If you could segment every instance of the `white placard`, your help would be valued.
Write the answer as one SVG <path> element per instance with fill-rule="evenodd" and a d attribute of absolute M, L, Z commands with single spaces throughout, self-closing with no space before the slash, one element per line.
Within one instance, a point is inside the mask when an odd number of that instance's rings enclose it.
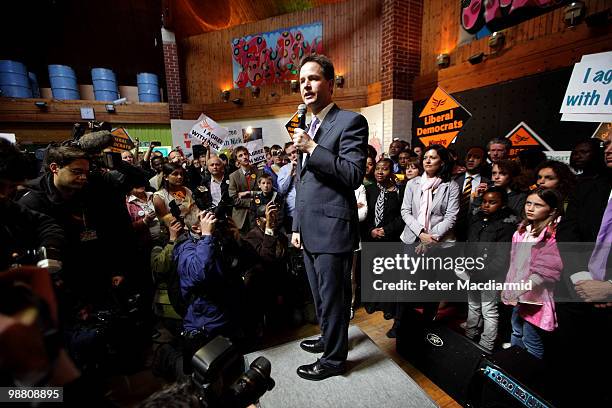
<path fill-rule="evenodd" d="M 561 107 L 560 112 L 570 114 L 607 114 L 612 115 L 612 51 L 608 52 L 584 56 L 580 63 L 575 64 Z"/>
<path fill-rule="evenodd" d="M 198 139 L 202 142 L 208 142 L 211 148 L 216 151 L 221 150 L 225 139 L 229 136 L 228 129 L 219 125 L 211 118 L 205 115 L 201 115 L 200 120 L 191 128 L 189 135 L 196 139 Z"/>
<path fill-rule="evenodd" d="M 1 138 L 5 139 L 14 144 L 15 142 L 16 144 L 16 135 L 11 133 L 0 133 L 0 138 Z"/>
<path fill-rule="evenodd" d="M 185 155 L 189 157 L 193 156 L 192 144 L 201 144 L 201 141 L 192 137 L 190 133 L 191 128 L 200 120 L 201 116 L 196 120 L 171 120 L 171 124 L 172 142 L 173 148 L 180 146 Z"/>
<path fill-rule="evenodd" d="M 243 140 L 241 130 L 237 128 L 228 128 L 228 135 L 224 141 L 222 148 L 222 150 L 232 150 L 238 145 L 242 144 Z"/>
<path fill-rule="evenodd" d="M 568 165 L 569 165 L 570 161 L 570 159 L 571 151 L 544 151 L 545 154 L 548 160 L 554 160 L 562 162 Z"/>
<path fill-rule="evenodd" d="M 586 122 L 608 122 L 612 121 L 612 114 L 575 114 L 563 113 L 560 121 Z"/>

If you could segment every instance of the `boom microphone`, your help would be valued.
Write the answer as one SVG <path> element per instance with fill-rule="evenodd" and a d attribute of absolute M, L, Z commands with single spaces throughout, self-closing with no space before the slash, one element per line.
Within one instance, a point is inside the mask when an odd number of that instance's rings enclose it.
<path fill-rule="evenodd" d="M 84 151 L 88 153 L 99 153 L 104 149 L 111 146 L 113 143 L 113 137 L 109 131 L 104 130 L 102 131 L 92 132 L 84 135 L 76 142 L 76 146 Z"/>
<path fill-rule="evenodd" d="M 298 107 L 298 112 L 297 110 L 298 118 L 298 123 L 297 127 L 301 129 L 306 130 L 306 118 L 307 108 L 305 104 L 300 104 Z"/>

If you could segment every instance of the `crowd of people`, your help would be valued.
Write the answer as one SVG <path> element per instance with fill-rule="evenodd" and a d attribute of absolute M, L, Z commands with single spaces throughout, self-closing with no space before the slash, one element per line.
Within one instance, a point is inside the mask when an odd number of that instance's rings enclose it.
<path fill-rule="evenodd" d="M 157 336 L 160 323 L 176 337 L 178 348 L 184 357 L 175 374 L 190 373 L 190 355 L 217 335 L 225 335 L 245 350 L 253 350 L 269 326 L 295 323 L 295 315 L 308 315 L 309 295 L 298 248 L 291 248 L 290 239 L 296 206 L 297 152 L 292 142 L 267 148 L 265 163 L 251 163 L 248 149 L 238 146 L 230 156 L 217 155 L 205 146 L 204 154 L 190 160 L 177 148 L 165 158 L 151 147 L 142 157 L 125 151 L 116 169 L 105 168 L 91 155 L 72 145 L 49 146 L 40 176 L 33 179 L 25 157 L 11 144 L 1 140 L 0 181 L 3 225 L 25 220 L 2 238 L 4 260 L 1 270 L 17 263 L 15 254 L 42 246 L 62 263 L 60 271 L 52 277 L 58 308 L 57 322 L 73 369 L 99 376 L 111 343 L 123 359 L 137 359 L 139 346 Z M 466 242 L 484 252 L 491 251 L 485 268 L 470 280 L 531 281 L 534 289 L 529 292 L 469 292 L 465 334 L 490 353 L 509 343 L 525 349 L 537 359 L 565 355 L 564 364 L 579 371 L 588 368 L 607 345 L 585 346 L 594 332 L 603 336 L 610 324 L 612 293 L 608 246 L 583 259 L 564 259 L 556 244 L 562 242 L 611 242 L 610 173 L 612 166 L 611 140 L 586 139 L 575 144 L 569 165 L 546 158 L 542 151 L 521 150 L 515 160 L 509 159 L 512 147 L 507 139 L 493 139 L 485 146 L 471 146 L 463 158 L 441 145 L 424 146 L 394 139 L 385 155 L 368 146 L 364 184 L 355 190 L 362 242 L 401 242 L 441 251 L 445 243 Z M 100 316 L 103 311 L 139 322 L 129 328 L 139 334 L 109 341 L 116 330 Z M 380 307 L 365 304 L 369 312 L 381 311 L 395 323 L 386 335 L 394 338 L 402 324 L 402 309 L 408 305 L 387 304 Z M 359 303 L 359 250 L 354 256 L 352 316 Z M 557 291 L 569 291 L 590 304 L 554 302 Z M 423 317 L 432 321 L 445 305 L 430 303 L 423 305 Z M 513 250 L 498 254 L 487 243 L 509 242 Z M 590 271 L 591 279 L 572 282 L 569 276 L 578 271 Z M 138 315 L 128 315 L 137 303 Z M 578 373 L 571 378 L 580 383 Z"/>

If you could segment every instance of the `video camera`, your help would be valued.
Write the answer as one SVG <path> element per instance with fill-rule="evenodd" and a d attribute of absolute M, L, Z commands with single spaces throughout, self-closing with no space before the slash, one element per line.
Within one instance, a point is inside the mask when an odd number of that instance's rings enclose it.
<path fill-rule="evenodd" d="M 266 392 L 274 388 L 276 382 L 270 377 L 271 369 L 271 362 L 264 357 L 260 356 L 251 363 L 249 369 L 245 370 L 246 366 L 244 356 L 239 353 L 228 338 L 218 336 L 196 352 L 192 359 L 193 373 L 191 379 L 202 407 L 209 408 L 221 407 L 236 408 L 242 408 L 254 403 Z"/>
<path fill-rule="evenodd" d="M 112 128 L 110 123 L 106 122 L 91 121 L 84 123 L 76 123 L 73 125 L 72 138 L 61 143 L 62 146 L 71 146 L 82 150 L 90 155 L 100 159 L 92 161 L 93 167 L 102 167 L 110 169 L 115 169 L 121 160 L 121 155 L 116 152 L 104 152 L 103 150 L 109 147 L 113 144 L 114 140 L 111 133 Z"/>

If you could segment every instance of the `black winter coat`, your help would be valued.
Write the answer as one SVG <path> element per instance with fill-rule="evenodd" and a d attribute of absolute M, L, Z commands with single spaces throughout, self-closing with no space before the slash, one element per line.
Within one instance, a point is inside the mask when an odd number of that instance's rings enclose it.
<path fill-rule="evenodd" d="M 45 214 L 51 217 L 64 229 L 66 236 L 66 244 L 64 260 L 64 277 L 69 288 L 85 299 L 93 297 L 94 304 L 110 286 L 112 276 L 128 276 L 135 268 L 135 236 L 125 202 L 125 193 L 131 187 L 123 184 L 121 179 L 110 173 L 89 176 L 89 183 L 70 200 L 63 199 L 53 182 L 53 175 L 49 173 L 34 180 L 28 184 L 30 191 L 21 197 L 19 203 L 31 209 Z"/>
<path fill-rule="evenodd" d="M 491 216 L 487 216 L 478 208 L 470 219 L 470 224 L 468 228 L 468 237 L 466 247 L 466 255 L 474 257 L 485 257 L 485 266 L 483 270 L 474 272 L 469 279 L 474 282 L 484 282 L 493 279 L 503 283 L 508 270 L 512 237 L 520 220 L 513 213 L 509 208 L 504 207 Z M 494 243 L 505 243 L 509 243 L 506 245 L 494 245 Z"/>

